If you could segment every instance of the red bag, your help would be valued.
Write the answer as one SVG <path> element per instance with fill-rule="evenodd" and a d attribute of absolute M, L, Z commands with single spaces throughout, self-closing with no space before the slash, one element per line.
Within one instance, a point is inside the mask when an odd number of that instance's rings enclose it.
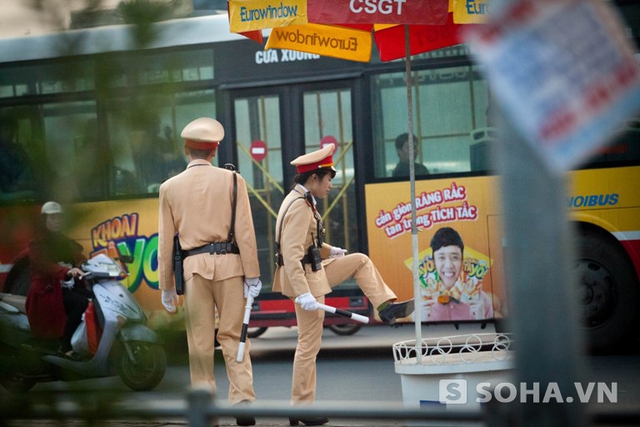
<path fill-rule="evenodd" d="M 43 338 L 60 338 L 63 334 L 66 318 L 63 302 L 62 289 L 59 284 L 54 283 L 54 279 L 43 277 L 37 277 L 33 282 L 26 299 L 26 310 L 32 334 L 36 337 Z"/>
<path fill-rule="evenodd" d="M 90 354 L 94 355 L 98 348 L 102 333 L 102 331 L 99 325 L 93 302 L 89 301 L 87 308 L 84 315 L 85 316 L 88 350 Z"/>

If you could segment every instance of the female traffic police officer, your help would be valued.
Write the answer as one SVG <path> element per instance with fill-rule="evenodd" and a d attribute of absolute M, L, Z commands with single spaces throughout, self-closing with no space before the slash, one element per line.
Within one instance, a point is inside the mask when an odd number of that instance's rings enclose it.
<path fill-rule="evenodd" d="M 185 171 L 167 180 L 160 186 L 159 201 L 159 283 L 162 290 L 162 303 L 168 311 L 175 312 L 177 299 L 172 268 L 173 237 L 177 231 L 185 259 L 183 267 L 186 323 L 191 384 L 205 383 L 215 390 L 214 366 L 214 350 L 215 311 L 217 307 L 219 318 L 218 340 L 221 346 L 229 379 L 229 401 L 233 404 L 252 402 L 255 398 L 248 341 L 242 362 L 236 361 L 244 313 L 245 297 L 258 296 L 261 286 L 255 233 L 245 180 L 238 173 L 234 189 L 234 172 L 213 166 L 211 162 L 224 135 L 224 129 L 218 121 L 210 118 L 199 118 L 188 124 L 180 134 L 185 140 L 185 151 L 190 161 Z M 235 238 L 229 241 L 234 193 L 236 198 L 236 213 Z M 237 425 L 255 425 L 255 418 L 237 417 Z"/>
<path fill-rule="evenodd" d="M 353 276 L 358 285 L 377 309 L 382 320 L 392 325 L 397 318 L 408 316 L 414 309 L 413 300 L 395 304 L 396 296 L 385 283 L 370 259 L 362 253 L 346 254 L 346 250 L 322 242 L 324 232 L 321 217 L 316 208 L 316 199 L 323 199 L 328 195 L 335 172 L 332 157 L 334 146 L 328 145 L 322 149 L 298 157 L 290 163 L 296 166 L 295 187 L 285 198 L 280 208 L 276 224 L 277 265 L 272 288 L 295 300 L 295 306 L 298 329 L 298 341 L 294 359 L 291 404 L 313 403 L 316 386 L 316 357 L 319 351 L 323 329 L 324 311 L 318 309 L 317 302 L 323 303 L 325 295 L 331 292 L 333 287 Z M 306 425 L 321 425 L 329 422 L 326 417 L 309 419 L 290 419 L 290 425 L 298 425 L 300 421 Z"/>

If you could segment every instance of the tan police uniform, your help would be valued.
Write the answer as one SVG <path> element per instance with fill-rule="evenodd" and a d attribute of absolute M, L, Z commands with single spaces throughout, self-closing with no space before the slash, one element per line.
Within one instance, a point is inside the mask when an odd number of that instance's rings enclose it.
<path fill-rule="evenodd" d="M 315 200 L 305 196 L 306 188 L 298 183 L 285 198 L 280 208 L 276 224 L 276 241 L 279 242 L 283 265 L 276 268 L 273 289 L 293 299 L 302 294 L 311 293 L 318 302 L 324 303 L 324 296 L 332 291 L 333 287 L 352 277 L 375 307 L 391 300 L 395 300 L 396 296 L 385 283 L 370 259 L 365 254 L 355 253 L 338 258 L 329 258 L 332 246 L 323 243 L 320 250 L 322 261 L 322 269 L 314 273 L 310 264 L 304 264 L 300 261 L 307 255 L 307 250 L 317 238 L 317 220 L 318 214 L 314 207 Z M 291 404 L 310 403 L 315 399 L 316 381 L 316 357 L 320 348 L 323 329 L 324 310 L 308 311 L 295 304 L 298 332 L 298 341 L 294 360 Z M 322 167 L 333 168 L 333 144 L 322 149 L 299 157 L 290 163 L 296 165 L 298 174 Z"/>
<path fill-rule="evenodd" d="M 251 361 L 249 356 L 250 344 L 247 339 L 242 363 L 236 361 L 243 320 L 245 301 L 243 293 L 243 277 L 260 277 L 256 240 L 245 180 L 238 173 L 235 237 L 240 254 L 228 253 L 224 254 L 204 253 L 188 256 L 184 261 L 184 277 L 185 283 L 184 300 L 191 384 L 208 383 L 215 391 L 215 382 L 213 366 L 214 352 L 215 309 L 217 308 L 219 320 L 218 340 L 221 345 L 230 384 L 228 397 L 231 404 L 255 400 Z M 233 172 L 213 166 L 207 160 L 195 159 L 189 163 L 186 170 L 164 182 L 160 187 L 159 202 L 159 248 L 158 252 L 160 289 L 175 290 L 172 263 L 173 237 L 177 231 L 183 251 L 193 250 L 213 242 L 225 242 L 228 236 L 232 217 L 231 205 L 233 189 Z M 207 148 L 210 141 L 220 141 L 225 133 L 218 121 L 204 118 L 196 120 L 185 127 L 182 134 L 187 146 Z"/>

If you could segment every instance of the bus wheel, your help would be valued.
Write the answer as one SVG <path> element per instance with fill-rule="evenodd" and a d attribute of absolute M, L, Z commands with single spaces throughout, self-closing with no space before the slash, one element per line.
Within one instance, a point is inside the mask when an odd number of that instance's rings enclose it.
<path fill-rule="evenodd" d="M 250 338 L 256 338 L 262 335 L 266 332 L 268 328 L 266 327 L 258 327 L 254 328 L 249 328 L 247 332 L 247 336 Z"/>
<path fill-rule="evenodd" d="M 353 323 L 347 324 L 331 324 L 327 326 L 331 331 L 338 335 L 342 336 L 346 336 L 353 335 L 361 329 L 361 325 Z"/>
<path fill-rule="evenodd" d="M 627 259 L 626 253 L 616 240 L 607 235 L 586 229 L 579 235 L 578 258 L 575 265 L 575 272 L 578 278 L 580 306 L 582 310 L 582 317 L 587 337 L 587 342 L 591 351 L 600 351 L 609 350 L 618 345 L 632 332 L 635 322 L 635 312 L 640 296 L 639 285 L 634 273 L 633 267 Z"/>

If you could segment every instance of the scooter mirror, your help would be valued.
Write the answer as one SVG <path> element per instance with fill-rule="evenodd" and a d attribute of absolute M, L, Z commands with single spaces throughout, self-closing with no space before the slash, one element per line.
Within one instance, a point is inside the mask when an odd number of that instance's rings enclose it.
<path fill-rule="evenodd" d="M 122 255 L 118 258 L 117 258 L 118 260 L 124 263 L 131 263 L 134 261 L 134 257 L 131 255 Z"/>

